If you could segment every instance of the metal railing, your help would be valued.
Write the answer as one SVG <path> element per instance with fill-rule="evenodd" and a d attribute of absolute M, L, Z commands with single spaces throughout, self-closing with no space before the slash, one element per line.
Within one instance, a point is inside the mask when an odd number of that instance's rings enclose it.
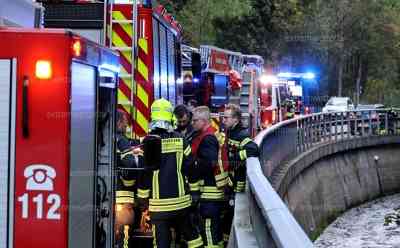
<path fill-rule="evenodd" d="M 279 170 L 280 165 L 295 158 L 300 154 L 308 151 L 318 145 L 330 142 L 335 142 L 346 139 L 354 139 L 369 136 L 378 136 L 395 134 L 399 133 L 400 124 L 399 117 L 400 109 L 390 108 L 392 109 L 371 109 L 355 111 L 324 113 L 318 113 L 297 118 L 285 121 L 265 130 L 258 135 L 256 139 L 259 144 L 261 153 L 260 157 L 262 166 L 263 173 L 273 181 Z"/>
<path fill-rule="evenodd" d="M 255 139 L 260 148 L 260 161 L 251 157 L 247 161 L 247 176 L 249 185 L 247 195 L 249 213 L 251 225 L 257 241 L 256 247 L 275 247 L 282 248 L 313 247 L 312 243 L 301 227 L 297 222 L 268 180 L 273 182 L 274 178 L 285 172 L 280 170 L 282 165 L 317 146 L 335 142 L 372 136 L 400 135 L 400 129 L 399 109 L 372 109 L 356 111 L 327 113 L 319 113 L 305 116 L 285 121 L 271 127 L 261 132 Z M 246 201 L 240 202 L 237 197 L 236 204 L 242 204 Z M 240 241 L 236 245 L 240 248 Z"/>

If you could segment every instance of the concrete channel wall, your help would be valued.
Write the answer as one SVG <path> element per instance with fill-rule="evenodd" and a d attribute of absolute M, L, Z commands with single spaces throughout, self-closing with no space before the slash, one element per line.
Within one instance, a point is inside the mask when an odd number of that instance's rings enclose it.
<path fill-rule="evenodd" d="M 340 143 L 322 146 L 305 154 L 291 164 L 291 175 L 281 182 L 279 193 L 297 220 L 311 239 L 316 239 L 323 229 L 346 210 L 384 195 L 400 192 L 400 138 L 392 137 L 381 144 L 340 151 L 345 145 Z M 325 149 L 333 153 L 323 152 Z M 334 146 L 338 148 L 327 148 Z"/>

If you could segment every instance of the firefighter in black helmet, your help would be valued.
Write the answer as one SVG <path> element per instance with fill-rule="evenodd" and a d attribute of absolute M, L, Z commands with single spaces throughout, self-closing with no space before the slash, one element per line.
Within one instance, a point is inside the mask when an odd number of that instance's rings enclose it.
<path fill-rule="evenodd" d="M 188 217 L 188 211 L 192 201 L 189 187 L 189 183 L 197 181 L 195 165 L 191 156 L 191 149 L 181 135 L 173 130 L 172 119 L 173 121 L 173 108 L 170 102 L 164 99 L 159 99 L 154 102 L 151 107 L 151 113 L 150 134 L 143 139 L 144 161 L 146 170 L 141 181 L 138 191 L 138 197 L 144 201 L 148 198 L 148 203 L 151 221 L 153 225 L 154 245 L 159 248 L 169 248 L 171 241 L 170 227 L 174 225 L 179 224 L 189 248 L 203 247 L 202 239 Z"/>
<path fill-rule="evenodd" d="M 228 146 L 228 157 L 230 169 L 230 175 L 233 180 L 233 187 L 231 192 L 231 196 L 226 197 L 231 199 L 226 207 L 222 223 L 224 235 L 224 241 L 226 242 L 229 237 L 234 211 L 234 194 L 240 192 L 244 192 L 246 180 L 246 159 L 249 157 L 259 157 L 259 152 L 258 147 L 252 140 L 249 135 L 247 130 L 242 126 L 241 117 L 241 111 L 239 106 L 234 104 L 228 104 L 225 108 L 223 119 L 223 123 L 226 130 L 226 135 Z"/>

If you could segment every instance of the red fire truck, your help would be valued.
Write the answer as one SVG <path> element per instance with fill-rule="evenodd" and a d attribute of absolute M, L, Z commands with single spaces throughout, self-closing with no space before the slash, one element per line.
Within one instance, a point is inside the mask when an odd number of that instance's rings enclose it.
<path fill-rule="evenodd" d="M 114 137 L 114 123 L 117 95 L 118 55 L 114 52 L 67 31 L 61 30 L 8 29 L 0 27 L 0 196 L 0 247 L 18 248 L 33 247 L 49 248 L 58 247 L 113 247 L 113 172 L 115 158 Z"/>
<path fill-rule="evenodd" d="M 60 0 L 52 2 L 44 0 L 39 0 L 44 2 L 45 12 L 44 19 L 45 27 L 58 28 L 70 28 L 90 37 L 98 42 L 120 52 L 120 67 L 118 97 L 118 107 L 130 116 L 129 136 L 133 137 L 144 136 L 148 131 L 148 124 L 150 120 L 150 107 L 153 100 L 163 97 L 175 105 L 183 102 L 182 84 L 179 79 L 181 74 L 180 49 L 182 27 L 166 10 L 162 5 L 152 6 L 151 1 L 129 1 L 115 1 L 111 0 L 99 1 L 93 3 L 87 2 Z"/>
<path fill-rule="evenodd" d="M 260 125 L 263 129 L 286 119 L 287 104 L 290 97 L 290 93 L 287 84 L 284 82 L 279 82 L 277 77 L 273 75 L 263 75 L 258 79 L 259 87 L 260 121 Z"/>

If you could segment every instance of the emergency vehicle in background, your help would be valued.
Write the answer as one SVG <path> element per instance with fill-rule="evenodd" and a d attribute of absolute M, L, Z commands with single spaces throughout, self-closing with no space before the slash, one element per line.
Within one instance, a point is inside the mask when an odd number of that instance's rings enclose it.
<path fill-rule="evenodd" d="M 321 111 L 322 106 L 323 102 L 319 95 L 318 83 L 317 82 L 314 74 L 310 72 L 304 73 L 300 73 L 282 72 L 277 74 L 278 81 L 282 84 L 286 84 L 289 90 L 291 97 L 291 99 L 295 101 L 295 108 L 297 114 L 309 114 Z"/>
<path fill-rule="evenodd" d="M 120 68 L 118 96 L 118 102 L 119 108 L 128 114 L 130 123 L 128 130 L 129 136 L 135 138 L 144 136 L 148 131 L 148 126 L 150 119 L 150 106 L 153 101 L 162 97 L 168 100 L 174 105 L 183 103 L 181 76 L 181 57 L 180 53 L 181 33 L 181 26 L 165 9 L 161 4 L 153 8 L 150 0 L 144 1 L 140 4 L 136 1 L 110 1 L 81 3 L 77 1 L 73 2 L 64 0 L 53 2 L 42 0 L 46 10 L 44 18 L 45 27 L 60 28 L 70 28 L 86 36 L 119 52 L 120 56 Z"/>
<path fill-rule="evenodd" d="M 259 118 L 260 116 L 260 88 L 265 86 L 259 83 L 258 78 L 262 75 L 264 62 L 263 58 L 257 55 L 248 55 L 223 49 L 213 46 L 205 45 L 201 45 L 199 49 L 188 47 L 184 47 L 182 53 L 183 57 L 182 59 L 183 75 L 192 75 L 193 80 L 186 81 L 184 76 L 184 92 L 185 104 L 189 99 L 194 99 L 201 105 L 203 104 L 209 106 L 212 111 L 213 127 L 218 128 L 222 124 L 219 113 L 223 112 L 225 104 L 229 103 L 233 103 L 240 106 L 243 114 L 243 124 L 248 127 L 251 134 L 255 135 L 260 126 Z"/>
<path fill-rule="evenodd" d="M 2 27 L 0 31 L 0 181 L 0 248 L 16 248 L 35 247 L 48 248 L 56 246 L 61 248 L 74 247 L 113 247 L 114 237 L 113 221 L 115 149 L 114 145 L 115 113 L 117 102 L 117 88 L 119 65 L 118 54 L 69 31 L 48 29 L 20 29 Z"/>
<path fill-rule="evenodd" d="M 262 129 L 266 128 L 277 123 L 286 119 L 287 107 L 287 103 L 290 98 L 290 94 L 286 82 L 278 81 L 277 77 L 273 75 L 262 75 L 259 79 L 260 88 L 259 89 L 260 111 L 260 125 Z"/>

